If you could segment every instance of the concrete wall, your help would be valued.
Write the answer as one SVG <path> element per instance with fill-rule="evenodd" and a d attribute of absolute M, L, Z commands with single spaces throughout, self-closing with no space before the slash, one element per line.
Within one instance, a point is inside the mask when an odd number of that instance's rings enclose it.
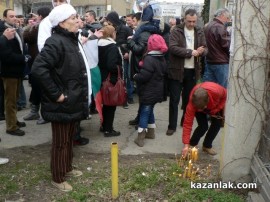
<path fill-rule="evenodd" d="M 261 0 L 251 1 L 236 1 L 235 6 L 235 16 L 234 49 L 231 60 L 228 93 L 228 99 L 226 107 L 226 123 L 224 133 L 222 139 L 221 168 L 221 173 L 222 179 L 226 181 L 230 180 L 234 181 L 250 173 L 251 160 L 258 144 L 262 131 L 262 122 L 264 119 L 264 106 L 266 87 L 266 81 L 268 74 L 267 64 L 268 44 L 270 9 L 270 1 Z M 250 3 L 251 2 L 259 8 L 257 11 Z"/>
<path fill-rule="evenodd" d="M 9 8 L 13 9 L 13 0 L 8 0 L 10 1 L 0 1 L 0 18 L 3 19 L 3 13 L 5 9 Z"/>

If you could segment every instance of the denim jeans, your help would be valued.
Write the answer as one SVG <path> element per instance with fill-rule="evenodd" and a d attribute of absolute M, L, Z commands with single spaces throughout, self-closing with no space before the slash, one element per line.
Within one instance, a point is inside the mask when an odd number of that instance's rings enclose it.
<path fill-rule="evenodd" d="M 228 81 L 229 69 L 229 64 L 211 64 L 207 63 L 206 65 L 204 74 L 203 79 L 204 82 L 207 81 L 213 82 L 217 83 L 225 88 L 227 88 Z"/>
<path fill-rule="evenodd" d="M 153 109 L 154 111 L 154 105 L 147 105 L 141 104 L 140 107 L 140 113 L 139 124 L 139 128 L 143 128 L 144 129 L 148 128 L 148 124 L 153 124 L 155 123 L 155 119 Z"/>
<path fill-rule="evenodd" d="M 134 90 L 133 83 L 130 78 L 130 65 L 128 61 L 129 60 L 124 60 L 124 79 L 126 83 L 127 93 L 128 100 L 129 99 L 133 99 L 133 92 Z"/>
<path fill-rule="evenodd" d="M 177 80 L 175 80 L 169 79 L 169 89 L 170 93 L 169 110 L 169 122 L 168 129 L 175 130 L 176 130 L 177 125 L 178 113 L 178 106 L 180 101 L 180 97 L 183 86 L 183 83 Z"/>

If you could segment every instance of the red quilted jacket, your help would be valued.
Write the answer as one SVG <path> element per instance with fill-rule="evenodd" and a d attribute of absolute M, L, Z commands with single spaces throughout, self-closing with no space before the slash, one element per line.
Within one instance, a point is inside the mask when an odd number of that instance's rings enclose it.
<path fill-rule="evenodd" d="M 223 87 L 218 84 L 211 82 L 205 82 L 195 86 L 191 92 L 189 102 L 187 106 L 186 111 L 183 127 L 183 129 L 182 142 L 185 144 L 189 144 L 191 131 L 192 131 L 193 119 L 194 121 L 195 113 L 198 112 L 198 111 L 192 103 L 191 99 L 195 90 L 200 87 L 205 89 L 208 92 L 209 100 L 207 107 L 208 114 L 213 115 L 220 111 L 224 108 L 226 100 L 227 92 L 227 90 Z"/>

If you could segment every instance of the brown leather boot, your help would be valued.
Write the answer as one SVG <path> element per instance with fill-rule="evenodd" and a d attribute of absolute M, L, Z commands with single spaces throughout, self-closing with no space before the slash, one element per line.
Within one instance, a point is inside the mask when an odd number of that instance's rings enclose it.
<path fill-rule="evenodd" d="M 144 129 L 142 132 L 138 132 L 138 136 L 134 141 L 139 147 L 143 147 L 144 145 L 144 140 L 146 135 L 146 131 Z"/>
<path fill-rule="evenodd" d="M 203 151 L 209 154 L 210 155 L 216 155 L 217 153 L 213 148 L 209 148 L 203 147 Z"/>
<path fill-rule="evenodd" d="M 148 132 L 147 130 L 145 138 L 150 139 L 155 139 L 155 129 L 153 128 L 148 128 Z"/>

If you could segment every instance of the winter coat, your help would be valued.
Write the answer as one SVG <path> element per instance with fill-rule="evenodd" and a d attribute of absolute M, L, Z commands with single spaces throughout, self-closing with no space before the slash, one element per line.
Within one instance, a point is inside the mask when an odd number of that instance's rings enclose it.
<path fill-rule="evenodd" d="M 215 18 L 212 22 L 209 23 L 205 29 L 205 35 L 208 48 L 208 53 L 206 57 L 207 63 L 212 64 L 228 64 L 229 62 L 229 58 L 230 38 L 229 34 L 226 29 L 226 28 L 223 23 L 219 20 Z"/>
<path fill-rule="evenodd" d="M 32 67 L 32 75 L 39 83 L 42 90 L 41 113 L 43 118 L 48 121 L 67 123 L 75 121 L 79 121 L 87 118 L 89 109 L 88 106 L 88 83 L 87 72 L 83 57 L 78 46 L 78 36 L 63 29 L 58 26 L 54 28 L 54 32 L 51 37 L 48 38 L 42 50 L 35 60 Z M 56 101 L 63 93 L 65 97 L 64 102 L 60 103 Z"/>
<path fill-rule="evenodd" d="M 180 24 L 182 25 L 177 25 L 172 31 L 170 36 L 169 45 L 169 49 L 170 65 L 168 71 L 168 76 L 170 79 L 177 80 L 181 82 L 183 82 L 184 73 L 184 69 L 185 59 L 193 57 L 192 56 L 192 51 L 194 50 L 188 49 L 186 47 L 186 40 L 184 32 L 184 25 Z M 203 46 L 206 48 L 202 56 L 205 56 L 207 52 L 206 43 L 204 33 L 202 29 L 198 27 L 194 27 L 194 49 L 195 51 L 198 47 Z M 200 77 L 200 61 L 198 57 L 194 57 L 194 62 L 196 79 L 197 81 Z"/>
<path fill-rule="evenodd" d="M 36 25 L 28 25 L 24 30 L 23 35 L 24 41 L 28 46 L 28 54 L 33 58 L 29 62 L 28 64 L 31 69 L 32 64 L 34 60 L 38 54 L 39 52 L 37 44 L 38 32 L 39 24 Z"/>
<path fill-rule="evenodd" d="M 1 43 L 0 41 L 1 62 L 0 77 L 18 78 L 22 78 L 24 75 L 25 62 L 25 58 L 19 44 L 19 43 L 15 36 L 13 39 L 9 40 L 3 35 L 3 33 L 7 28 L 4 23 L 5 22 L 0 22 L 0 29 Z"/>
<path fill-rule="evenodd" d="M 207 108 L 202 112 L 212 115 L 214 115 L 224 109 L 226 101 L 227 94 L 227 90 L 223 87 L 213 82 L 203 82 L 205 83 L 198 84 L 193 88 L 190 94 L 189 102 L 186 109 L 185 117 L 183 125 L 183 133 L 182 140 L 184 144 L 189 144 L 190 139 L 190 135 L 192 130 L 193 121 L 195 116 L 195 113 L 199 111 L 192 103 L 192 97 L 196 89 L 201 88 L 207 90 L 209 99 L 207 106 Z"/>
<path fill-rule="evenodd" d="M 122 53 L 124 56 L 124 54 L 129 52 L 128 48 L 127 47 L 127 39 L 128 37 L 133 35 L 132 31 L 133 30 L 123 24 L 119 24 L 121 25 L 117 26 L 116 30 L 117 32 L 116 36 L 116 40 L 115 40 L 118 47 L 120 47 Z"/>
<path fill-rule="evenodd" d="M 100 39 L 98 42 L 99 61 L 98 65 L 100 69 L 102 82 L 103 81 L 105 81 L 108 76 L 109 72 L 110 74 L 110 81 L 113 85 L 117 82 L 118 70 L 118 66 L 119 66 L 121 71 L 122 69 L 122 57 L 119 49 L 116 44 L 116 43 L 113 39 L 109 38 L 106 39 Z"/>
<path fill-rule="evenodd" d="M 148 39 L 152 33 L 145 31 L 141 33 L 136 43 L 133 39 L 129 39 L 128 42 L 128 47 L 131 51 L 132 52 L 130 62 L 131 74 L 131 78 L 133 78 L 133 75 L 139 72 L 140 66 L 139 68 L 139 63 L 142 59 L 147 49 L 147 45 Z"/>
<path fill-rule="evenodd" d="M 164 99 L 164 79 L 166 71 L 167 65 L 166 66 L 166 61 L 163 54 L 158 53 L 158 54 L 153 51 L 148 53 L 144 59 L 143 66 L 141 67 L 140 72 L 134 75 L 134 79 L 137 83 L 137 84 L 139 99 L 140 104 L 151 105 L 155 104 L 158 102 L 162 102 Z"/>

